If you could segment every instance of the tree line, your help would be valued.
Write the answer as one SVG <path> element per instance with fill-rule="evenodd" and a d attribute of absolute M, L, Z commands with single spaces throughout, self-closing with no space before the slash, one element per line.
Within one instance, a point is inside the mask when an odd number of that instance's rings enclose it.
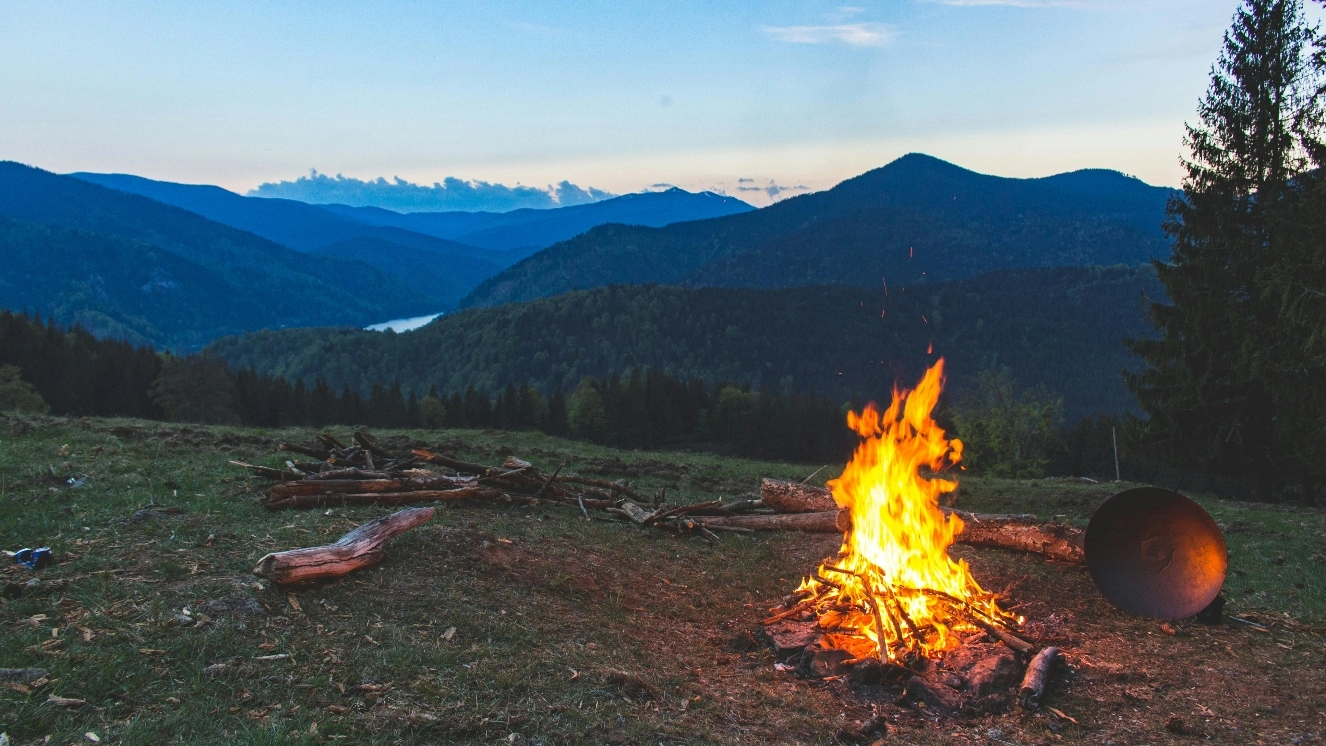
<path fill-rule="evenodd" d="M 397 382 L 374 384 L 365 395 L 347 385 L 336 391 L 320 376 L 310 385 L 246 368 L 236 370 L 211 354 L 176 356 L 112 339 L 101 339 L 77 326 L 67 328 L 33 315 L 0 312 L 0 410 L 19 410 L 77 416 L 121 416 L 212 424 L 236 424 L 260 427 L 355 425 L 388 428 L 488 428 L 538 431 L 631 448 L 692 447 L 754 457 L 808 462 L 845 459 L 851 448 L 840 405 L 825 397 L 753 389 L 747 384 L 686 380 L 654 370 L 637 368 L 601 379 L 586 376 L 568 396 L 560 388 L 547 395 L 527 382 L 506 384 L 494 397 L 471 386 L 445 394 L 432 387 L 421 396 Z"/>

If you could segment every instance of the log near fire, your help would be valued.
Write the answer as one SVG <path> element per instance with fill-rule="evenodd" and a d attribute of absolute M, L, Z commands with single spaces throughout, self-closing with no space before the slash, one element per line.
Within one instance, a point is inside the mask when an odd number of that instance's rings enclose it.
<path fill-rule="evenodd" d="M 1072 564 L 1084 562 L 1082 530 L 1065 524 L 1039 521 L 1033 514 L 984 514 L 941 508 L 945 514 L 958 516 L 963 522 L 962 530 L 954 537 L 957 543 L 1040 554 L 1050 559 Z M 840 518 L 840 510 L 828 489 L 820 487 L 765 478 L 761 483 L 761 496 L 764 504 L 779 510 L 783 515 L 769 517 L 783 519 L 767 521 L 767 530 L 785 529 L 830 533 L 843 533 L 850 524 L 850 518 Z"/>

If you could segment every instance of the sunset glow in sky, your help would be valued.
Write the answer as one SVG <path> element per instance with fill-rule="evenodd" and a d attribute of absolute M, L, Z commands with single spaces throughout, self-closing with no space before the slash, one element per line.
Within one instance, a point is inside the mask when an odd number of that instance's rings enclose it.
<path fill-rule="evenodd" d="M 317 171 L 365 178 L 384 176 L 429 183 L 448 176 L 541 186 L 565 180 L 622 194 L 659 184 L 722 190 L 756 204 L 833 184 L 914 150 L 989 173 L 1030 177 L 1086 167 L 1114 168 L 1158 184 L 1178 185 L 1182 124 L 1192 118 L 1234 9 L 1235 0 L 896 0 L 847 6 L 821 2 L 322 2 L 0 2 L 0 156 L 55 171 L 127 172 L 172 181 L 218 184 L 239 191 Z"/>

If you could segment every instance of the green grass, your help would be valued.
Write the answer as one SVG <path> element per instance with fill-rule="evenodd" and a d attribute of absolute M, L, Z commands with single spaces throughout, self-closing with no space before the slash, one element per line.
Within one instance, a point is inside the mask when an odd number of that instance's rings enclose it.
<path fill-rule="evenodd" d="M 0 688 L 0 728 L 18 744 L 50 736 L 53 743 L 85 742 L 83 733 L 125 744 L 250 744 L 498 742 L 513 735 L 530 743 L 828 741 L 850 709 L 822 686 L 777 674 L 761 653 L 735 654 L 725 647 L 835 547 L 834 537 L 731 535 L 715 546 L 553 506 L 503 508 L 479 503 L 440 506 L 433 521 L 393 541 L 385 563 L 336 581 L 288 592 L 258 581 L 249 571 L 267 551 L 326 543 L 384 510 L 372 507 L 269 513 L 257 505 L 264 483 L 227 464 L 230 459 L 276 465 L 275 442 L 309 440 L 315 432 L 196 427 L 122 420 L 37 418 L 0 421 L 0 548 L 51 545 L 59 565 L 34 573 L 12 566 L 3 570 L 7 583 L 41 582 L 0 604 L 0 668 L 43 667 L 52 681 L 36 692 Z M 818 466 L 765 463 L 700 454 L 621 451 L 529 433 L 443 431 L 378 434 L 380 438 L 405 437 L 454 449 L 462 456 L 492 463 L 513 452 L 548 470 L 567 460 L 565 471 L 627 479 L 647 493 L 666 486 L 669 501 L 689 502 L 754 494 L 761 476 L 801 480 Z M 1326 563 L 1321 555 L 1326 519 L 1321 512 L 1198 497 L 1227 533 L 1232 571 L 1227 588 L 1233 611 L 1288 615 L 1309 626 L 1326 617 Z M 964 477 L 957 500 L 968 511 L 1031 512 L 1084 525 L 1094 507 L 1119 488 L 1070 480 L 1007 481 Z M 1064 571 L 1017 557 L 976 569 L 998 577 L 1024 571 L 1064 576 Z M 249 619 L 205 610 L 212 600 L 252 598 L 265 610 Z M 152 504 L 184 512 L 134 523 L 134 512 Z M 197 629 L 175 620 L 184 607 L 214 620 Z M 48 694 L 86 700 L 89 706 L 70 709 L 46 704 Z M 70 488 L 67 479 L 84 475 L 87 484 Z"/>

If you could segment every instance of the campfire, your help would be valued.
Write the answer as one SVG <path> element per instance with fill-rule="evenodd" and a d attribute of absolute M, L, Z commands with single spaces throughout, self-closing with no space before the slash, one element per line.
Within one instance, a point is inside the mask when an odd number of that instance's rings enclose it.
<path fill-rule="evenodd" d="M 965 688 L 980 696 L 1015 683 L 1021 668 L 1013 653 L 1029 654 L 1034 647 L 1010 632 L 1023 621 L 997 605 L 998 595 L 982 589 L 965 561 L 952 559 L 947 551 L 965 527 L 961 517 L 940 508 L 940 496 L 954 491 L 958 484 L 941 476 L 961 462 L 962 442 L 949 438 L 931 416 L 943 384 L 943 360 L 928 370 L 914 391 L 894 389 L 891 405 L 881 413 L 873 404 L 848 415 L 848 424 L 862 440 L 840 478 L 828 482 L 835 502 L 851 516 L 839 555 L 823 562 L 796 590 L 784 610 L 764 622 L 783 626 L 770 632 L 776 643 L 790 634 L 805 645 L 800 661 L 803 672 L 816 677 L 851 671 L 855 679 L 904 678 L 936 672 L 935 661 L 949 657 L 948 675 L 920 677 L 908 683 L 909 695 L 956 712 L 964 704 L 957 692 Z M 976 643 L 987 634 L 1007 647 Z"/>
<path fill-rule="evenodd" d="M 890 406 L 881 414 L 872 403 L 862 413 L 848 413 L 848 424 L 863 440 L 841 476 L 828 484 L 837 503 L 850 512 L 851 523 L 838 556 L 819 565 L 816 575 L 805 579 L 795 593 L 808 597 L 797 606 L 815 612 L 826 646 L 848 651 L 856 660 L 877 656 L 882 662 L 906 664 L 920 657 L 935 657 L 954 645 L 953 631 L 964 628 L 973 631 L 1020 622 L 996 605 L 996 595 L 982 590 L 965 561 L 952 559 L 947 551 L 963 528 L 962 518 L 942 512 L 939 497 L 956 489 L 957 483 L 935 475 L 960 463 L 962 442 L 948 437 L 931 417 L 943 384 L 943 360 L 928 370 L 915 391 L 895 390 Z"/>

